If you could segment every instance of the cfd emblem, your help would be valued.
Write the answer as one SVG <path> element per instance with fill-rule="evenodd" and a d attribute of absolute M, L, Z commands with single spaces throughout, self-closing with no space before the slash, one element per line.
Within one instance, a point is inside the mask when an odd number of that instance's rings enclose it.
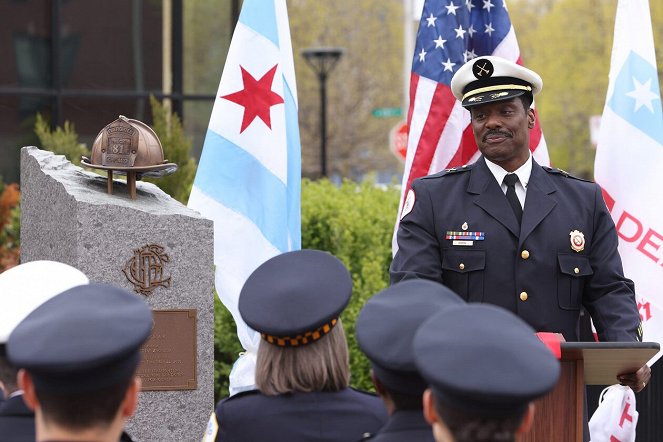
<path fill-rule="evenodd" d="M 133 284 L 135 292 L 148 296 L 158 287 L 170 288 L 171 277 L 165 278 L 163 274 L 164 268 L 164 264 L 170 261 L 169 257 L 164 251 L 164 247 L 156 244 L 148 244 L 139 249 L 134 249 L 134 256 L 127 261 L 123 270 L 126 277 Z"/>
<path fill-rule="evenodd" d="M 570 232 L 570 237 L 571 247 L 575 252 L 580 252 L 584 250 L 585 242 L 584 234 L 577 230 L 573 230 L 575 231 Z"/>

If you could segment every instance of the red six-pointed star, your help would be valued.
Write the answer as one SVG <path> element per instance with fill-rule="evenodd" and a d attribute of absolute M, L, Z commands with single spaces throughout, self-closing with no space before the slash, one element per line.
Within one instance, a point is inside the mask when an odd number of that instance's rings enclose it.
<path fill-rule="evenodd" d="M 271 130 L 271 123 L 270 112 L 271 106 L 285 102 L 283 98 L 271 90 L 273 79 L 278 65 L 275 65 L 257 81 L 250 73 L 240 66 L 244 88 L 245 89 L 220 97 L 238 104 L 244 107 L 243 119 L 240 132 L 241 134 L 258 116 Z"/>

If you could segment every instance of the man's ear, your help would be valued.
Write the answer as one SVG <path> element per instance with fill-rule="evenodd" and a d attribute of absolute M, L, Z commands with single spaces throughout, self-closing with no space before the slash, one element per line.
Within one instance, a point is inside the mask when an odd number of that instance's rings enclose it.
<path fill-rule="evenodd" d="M 534 128 L 536 119 L 536 114 L 534 109 L 533 108 L 529 108 L 527 114 L 528 114 L 527 119 L 528 117 L 528 125 L 529 129 L 530 129 Z"/>
<path fill-rule="evenodd" d="M 423 404 L 423 412 L 425 419 L 431 426 L 435 423 L 441 421 L 435 409 L 434 398 L 430 387 L 424 391 L 422 398 Z"/>
<path fill-rule="evenodd" d="M 121 405 L 121 413 L 122 417 L 127 418 L 131 417 L 135 412 L 137 408 L 138 402 L 138 398 L 141 388 L 142 384 L 142 380 L 138 376 L 134 376 L 134 377 L 127 390 L 125 394 L 125 397 Z"/>
<path fill-rule="evenodd" d="M 17 380 L 19 388 L 23 391 L 23 399 L 27 406 L 34 412 L 39 406 L 38 399 L 34 388 L 34 384 L 28 372 L 23 369 L 19 369 L 17 376 Z"/>
<path fill-rule="evenodd" d="M 381 381 L 376 377 L 372 369 L 370 371 L 370 375 L 374 386 L 378 395 L 381 396 L 385 396 L 387 393 L 385 388 Z"/>
<path fill-rule="evenodd" d="M 528 407 L 519 426 L 516 430 L 516 435 L 523 435 L 527 433 L 531 428 L 533 423 L 535 411 L 535 403 L 531 402 Z"/>

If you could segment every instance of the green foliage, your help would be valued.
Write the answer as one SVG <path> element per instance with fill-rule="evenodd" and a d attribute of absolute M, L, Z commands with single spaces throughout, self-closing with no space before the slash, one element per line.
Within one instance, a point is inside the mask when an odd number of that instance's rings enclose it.
<path fill-rule="evenodd" d="M 370 364 L 357 346 L 355 335 L 355 322 L 360 309 L 371 296 L 388 285 L 388 270 L 391 260 L 391 240 L 397 209 L 399 195 L 396 189 L 381 189 L 368 182 L 360 184 L 345 180 L 339 187 L 326 180 L 312 182 L 305 179 L 302 184 L 302 247 L 329 251 L 343 261 L 350 271 L 353 279 L 353 296 L 342 317 L 350 350 L 351 383 L 354 387 L 366 390 L 373 390 L 369 374 Z M 235 325 L 226 309 L 220 306 L 216 312 L 215 369 L 216 380 L 215 391 L 221 396 L 227 396 L 227 376 L 240 348 L 235 333 Z"/>
<path fill-rule="evenodd" d="M 196 164 L 194 159 L 189 156 L 192 144 L 184 132 L 180 118 L 155 98 L 150 96 L 153 120 L 152 128 L 160 139 L 164 153 L 164 158 L 169 161 L 178 165 L 178 169 L 174 174 L 164 177 L 153 179 L 144 178 L 144 181 L 152 182 L 175 199 L 186 204 L 191 190 L 196 170 Z"/>
<path fill-rule="evenodd" d="M 49 150 L 59 155 L 64 155 L 68 160 L 74 164 L 79 165 L 82 155 L 87 155 L 88 151 L 86 145 L 79 142 L 73 123 L 66 121 L 63 127 L 58 127 L 52 132 L 48 121 L 38 113 L 36 116 L 34 130 L 39 139 L 41 149 Z"/>

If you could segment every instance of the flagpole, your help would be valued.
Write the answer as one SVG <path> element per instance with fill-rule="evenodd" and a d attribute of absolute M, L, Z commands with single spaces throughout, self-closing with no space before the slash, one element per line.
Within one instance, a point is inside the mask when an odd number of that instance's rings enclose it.
<path fill-rule="evenodd" d="M 404 34 L 404 45 L 403 54 L 404 58 L 403 63 L 403 102 L 402 107 L 404 114 L 409 109 L 409 88 L 412 65 L 412 61 L 414 48 L 414 44 L 413 33 L 414 33 L 412 0 L 403 0 Z"/>

